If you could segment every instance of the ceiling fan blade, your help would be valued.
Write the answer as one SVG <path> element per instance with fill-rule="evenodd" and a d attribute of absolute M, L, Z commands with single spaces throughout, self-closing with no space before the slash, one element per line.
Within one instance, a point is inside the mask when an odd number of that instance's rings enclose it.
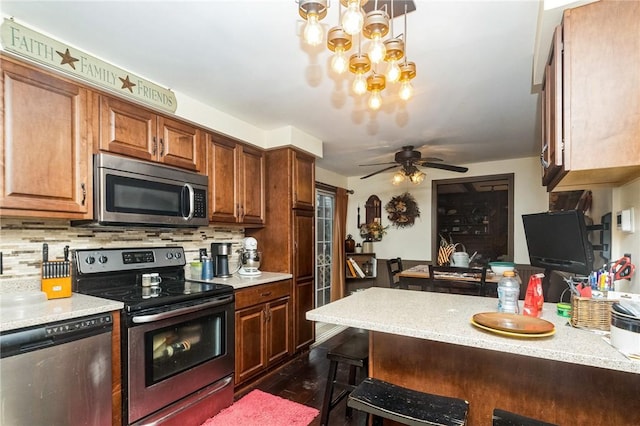
<path fill-rule="evenodd" d="M 385 165 L 396 164 L 395 160 L 390 162 L 376 163 L 363 164 L 359 164 L 359 166 L 376 166 Z"/>
<path fill-rule="evenodd" d="M 367 175 L 360 178 L 361 179 L 365 179 L 378 174 L 394 168 L 399 167 L 399 165 L 395 164 L 397 165 L 390 166 Z"/>
<path fill-rule="evenodd" d="M 464 173 L 468 171 L 467 167 L 456 166 L 452 165 L 435 163 L 431 162 L 425 162 L 421 163 L 422 166 L 427 167 L 445 170 L 457 172 L 462 173 Z"/>

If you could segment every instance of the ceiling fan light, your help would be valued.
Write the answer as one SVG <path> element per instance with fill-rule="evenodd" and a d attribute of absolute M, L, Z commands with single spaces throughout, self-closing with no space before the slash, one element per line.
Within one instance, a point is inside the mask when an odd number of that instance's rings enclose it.
<path fill-rule="evenodd" d="M 392 178 L 392 184 L 394 185 L 398 185 L 403 182 L 404 182 L 405 178 L 405 176 L 403 172 L 399 171 L 395 173 Z"/>
<path fill-rule="evenodd" d="M 412 183 L 417 185 L 424 181 L 426 174 L 420 171 L 416 171 L 410 175 L 409 178 Z"/>

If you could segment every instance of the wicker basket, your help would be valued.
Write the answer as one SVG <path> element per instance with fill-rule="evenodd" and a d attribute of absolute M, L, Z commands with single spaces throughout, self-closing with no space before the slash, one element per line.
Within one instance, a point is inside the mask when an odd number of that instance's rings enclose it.
<path fill-rule="evenodd" d="M 611 319 L 611 306 L 617 300 L 587 298 L 574 296 L 572 294 L 571 301 L 571 316 L 570 320 L 572 326 L 606 331 L 610 331 Z"/>

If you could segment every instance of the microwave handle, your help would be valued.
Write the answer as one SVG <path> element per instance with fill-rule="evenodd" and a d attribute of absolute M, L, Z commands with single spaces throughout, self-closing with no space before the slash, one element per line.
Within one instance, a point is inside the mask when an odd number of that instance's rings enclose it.
<path fill-rule="evenodd" d="M 183 218 L 186 220 L 190 220 L 194 217 L 195 207 L 195 193 L 193 188 L 190 184 L 186 183 L 184 186 L 187 190 L 189 194 L 188 199 L 189 211 L 186 217 Z"/>

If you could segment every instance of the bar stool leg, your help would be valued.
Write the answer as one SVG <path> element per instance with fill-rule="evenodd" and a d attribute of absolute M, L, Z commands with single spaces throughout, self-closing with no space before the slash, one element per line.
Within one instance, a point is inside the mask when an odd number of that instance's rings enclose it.
<path fill-rule="evenodd" d="M 334 383 L 336 378 L 338 365 L 337 361 L 331 361 L 330 364 L 327 380 L 324 398 L 321 413 L 321 426 L 327 426 L 333 395 Z"/>

